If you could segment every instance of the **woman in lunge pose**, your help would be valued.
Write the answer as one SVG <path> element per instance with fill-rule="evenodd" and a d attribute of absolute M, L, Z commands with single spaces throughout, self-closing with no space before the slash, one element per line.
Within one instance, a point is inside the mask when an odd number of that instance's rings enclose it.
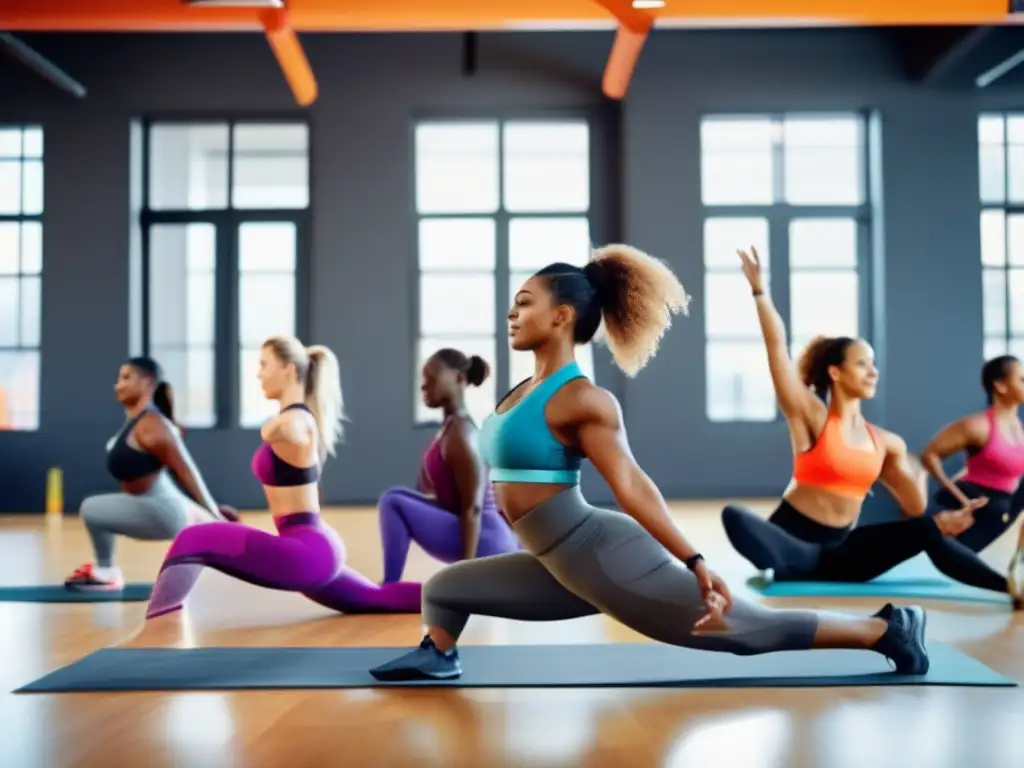
<path fill-rule="evenodd" d="M 672 272 L 662 263 L 628 246 L 612 245 L 599 249 L 585 269 L 556 262 L 524 282 L 507 317 L 512 348 L 534 352 L 535 375 L 511 391 L 481 427 L 482 454 L 490 467 L 498 501 L 526 550 L 450 565 L 424 584 L 423 616 L 429 632 L 416 650 L 370 671 L 379 680 L 458 678 L 462 671 L 455 644 L 472 614 L 536 621 L 562 620 L 604 613 L 655 640 L 680 646 L 745 655 L 828 647 L 872 650 L 889 657 L 901 673 L 924 674 L 929 666 L 924 642 L 925 616 L 922 609 L 886 606 L 869 618 L 846 618 L 799 610 L 775 610 L 733 599 L 725 583 L 707 568 L 700 553 L 673 525 L 665 500 L 631 455 L 617 400 L 585 378 L 574 358 L 574 346 L 590 342 L 603 321 L 614 360 L 627 375 L 635 375 L 655 353 L 673 313 L 685 312 L 689 298 Z M 579 472 L 583 456 L 590 460 L 608 483 L 625 514 L 590 507 L 579 490 Z"/>
<path fill-rule="evenodd" d="M 443 348 L 434 353 L 423 366 L 421 392 L 427 407 L 443 409 L 444 419 L 437 435 L 428 447 L 423 457 L 417 490 L 401 487 L 390 488 L 379 499 L 379 517 L 384 559 L 384 583 L 401 580 L 411 543 L 415 542 L 432 556 L 445 563 L 515 551 L 519 548 L 511 529 L 496 507 L 492 487 L 476 446 L 477 430 L 465 408 L 466 386 L 480 386 L 489 374 L 487 363 L 478 356 L 467 356 L 457 349 Z"/>
<path fill-rule="evenodd" d="M 379 586 L 343 565 L 345 550 L 340 537 L 321 519 L 318 486 L 323 464 L 333 453 L 342 431 L 342 394 L 338 365 L 334 354 L 324 346 L 304 347 L 296 338 L 276 337 L 265 342 L 261 350 L 259 376 L 265 396 L 280 403 L 281 412 L 261 427 L 263 442 L 252 458 L 252 471 L 263 485 L 278 536 L 245 525 L 213 523 L 184 530 L 175 540 L 165 558 L 147 610 L 147 620 L 179 609 L 205 566 L 252 584 L 272 589 L 298 592 L 323 605 L 342 612 L 416 612 L 419 608 L 421 584 L 398 583 Z"/>
<path fill-rule="evenodd" d="M 116 397 L 124 408 L 126 420 L 119 432 L 108 442 L 106 468 L 121 487 L 120 492 L 89 496 L 81 503 L 80 514 L 92 541 L 96 562 L 82 565 L 65 580 L 66 589 L 80 591 L 121 591 L 124 587 L 123 574 L 113 559 L 117 535 L 144 541 L 171 540 L 189 525 L 204 522 L 237 520 L 237 513 L 230 507 L 220 506 L 214 501 L 188 451 L 174 422 L 172 393 L 156 361 L 147 357 L 135 357 L 121 365 L 115 388 Z M 185 491 L 180 490 L 171 475 Z"/>
<path fill-rule="evenodd" d="M 954 539 L 973 524 L 973 511 L 984 504 L 984 499 L 972 499 L 959 508 L 925 517 L 927 475 L 913 464 L 901 437 L 866 422 L 861 413 L 861 400 L 875 396 L 878 376 L 871 347 L 864 341 L 846 337 L 815 339 L 809 344 L 795 367 L 790 358 L 784 325 L 767 292 L 756 251 L 738 252 L 755 300 L 778 403 L 788 422 L 794 454 L 793 480 L 776 510 L 767 521 L 740 507 L 730 504 L 723 512 L 724 528 L 735 549 L 759 569 L 773 572 L 775 580 L 862 582 L 875 578 L 900 563 L 926 551 L 938 569 L 961 582 L 988 589 L 1000 589 L 991 570 L 975 554 Z M 856 527 L 863 501 L 877 480 L 892 493 L 909 519 Z"/>
<path fill-rule="evenodd" d="M 988 408 L 947 425 L 931 440 L 922 453 L 921 462 L 940 485 L 929 512 L 957 507 L 966 507 L 974 500 L 981 500 L 985 504 L 974 513 L 975 523 L 956 538 L 957 543 L 976 553 L 981 552 L 1011 528 L 1022 510 L 1014 504 L 1014 497 L 1024 476 L 1024 431 L 1017 411 L 1024 400 L 1024 371 L 1018 358 L 1007 355 L 988 360 L 982 368 L 981 382 L 988 401 Z M 990 569 L 991 589 L 1010 592 L 1017 608 L 1024 608 L 1024 527 L 1019 536 L 1017 549 L 1009 567 L 1009 579 Z M 962 451 L 966 456 L 966 471 L 954 482 L 944 470 L 942 461 Z"/>

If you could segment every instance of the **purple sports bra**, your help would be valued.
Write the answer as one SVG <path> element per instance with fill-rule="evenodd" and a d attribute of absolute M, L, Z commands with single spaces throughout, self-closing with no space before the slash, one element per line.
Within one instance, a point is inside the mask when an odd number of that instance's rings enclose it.
<path fill-rule="evenodd" d="M 262 485 L 272 487 L 293 487 L 317 483 L 320 477 L 320 468 L 319 464 L 309 467 L 302 468 L 294 466 L 280 458 L 273 450 L 269 443 L 263 442 L 255 452 L 251 462 L 252 472 Z M 297 403 L 284 408 L 282 412 L 293 409 L 311 411 L 305 404 Z"/>
<path fill-rule="evenodd" d="M 421 490 L 429 487 L 440 505 L 451 512 L 460 513 L 461 507 L 458 488 L 453 469 L 444 458 L 442 440 L 451 422 L 447 422 L 426 449 L 421 463 L 419 483 Z M 490 508 L 495 506 L 493 487 L 489 481 L 485 480 L 486 484 L 483 502 L 484 508 Z"/>

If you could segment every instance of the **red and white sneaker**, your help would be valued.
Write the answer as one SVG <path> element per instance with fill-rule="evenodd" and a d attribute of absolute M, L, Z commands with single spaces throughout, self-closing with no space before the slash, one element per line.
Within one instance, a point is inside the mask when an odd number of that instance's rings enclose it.
<path fill-rule="evenodd" d="M 120 569 L 116 567 L 100 568 L 90 563 L 81 566 L 69 577 L 64 582 L 66 588 L 70 590 L 83 591 L 119 591 L 124 589 L 124 580 Z"/>

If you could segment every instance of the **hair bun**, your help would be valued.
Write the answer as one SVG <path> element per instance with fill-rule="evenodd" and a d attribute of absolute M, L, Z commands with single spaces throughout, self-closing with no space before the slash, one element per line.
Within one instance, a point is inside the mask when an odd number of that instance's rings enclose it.
<path fill-rule="evenodd" d="M 465 374 L 467 383 L 473 386 L 480 386 L 488 377 L 490 372 L 490 368 L 487 362 L 481 357 L 477 355 L 473 355 L 469 358 L 468 367 Z"/>
<path fill-rule="evenodd" d="M 599 259 L 593 259 L 586 264 L 582 270 L 585 277 L 594 289 L 598 296 L 598 301 L 603 301 L 608 294 L 610 288 L 608 271 L 605 264 Z"/>

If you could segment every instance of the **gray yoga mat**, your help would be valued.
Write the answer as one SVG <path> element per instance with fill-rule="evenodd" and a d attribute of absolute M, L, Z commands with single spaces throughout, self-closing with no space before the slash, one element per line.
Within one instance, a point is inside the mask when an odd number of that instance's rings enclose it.
<path fill-rule="evenodd" d="M 16 586 L 0 586 L 0 602 L 60 603 L 125 602 L 143 602 L 149 600 L 152 587 L 151 583 L 133 583 L 125 585 L 124 589 L 119 591 L 78 591 L 68 590 L 63 584 L 51 585 Z"/>
<path fill-rule="evenodd" d="M 705 687 L 709 688 L 931 685 L 964 686 L 1016 686 L 1015 682 L 948 646 L 930 643 L 931 669 L 926 676 L 902 676 L 894 674 L 883 656 L 863 651 L 829 650 L 744 657 L 698 651 L 651 643 L 536 646 L 465 646 L 460 649 L 463 671 L 462 679 L 451 681 L 384 683 L 373 680 L 368 670 L 409 650 L 402 648 L 257 647 L 182 649 L 105 649 L 93 653 L 22 688 L 19 693 L 111 691 L 177 691 L 265 689 L 424 687 Z"/>

